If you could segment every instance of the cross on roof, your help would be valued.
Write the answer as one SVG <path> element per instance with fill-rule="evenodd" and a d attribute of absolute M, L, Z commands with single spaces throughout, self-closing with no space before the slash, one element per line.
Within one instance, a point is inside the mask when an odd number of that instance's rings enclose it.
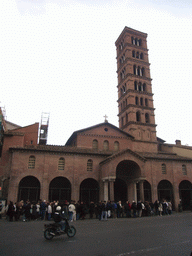
<path fill-rule="evenodd" d="M 107 118 L 109 117 L 105 114 L 105 116 L 102 116 L 105 118 L 105 122 L 108 122 Z"/>

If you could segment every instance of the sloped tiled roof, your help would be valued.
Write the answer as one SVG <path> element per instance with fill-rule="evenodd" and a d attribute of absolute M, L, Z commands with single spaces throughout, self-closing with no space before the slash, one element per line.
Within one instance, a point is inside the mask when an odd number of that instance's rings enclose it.
<path fill-rule="evenodd" d="M 67 146 L 48 145 L 30 145 L 28 146 L 20 147 L 18 146 L 10 147 L 10 150 L 13 151 L 19 151 L 44 152 L 57 153 L 81 154 L 99 155 L 104 156 L 108 156 L 112 154 L 112 152 L 108 151 L 98 151 L 91 149 L 82 148 Z"/>
<path fill-rule="evenodd" d="M 178 155 L 174 153 L 165 153 L 161 152 L 160 154 L 160 152 L 156 153 L 146 152 L 136 152 L 140 155 L 147 159 L 151 159 L 164 160 L 169 160 L 186 161 L 192 161 L 192 158 L 187 157 L 183 157 Z"/>

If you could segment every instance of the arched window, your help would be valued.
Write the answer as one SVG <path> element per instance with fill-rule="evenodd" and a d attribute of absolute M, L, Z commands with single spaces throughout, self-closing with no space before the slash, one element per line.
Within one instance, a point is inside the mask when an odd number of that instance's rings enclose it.
<path fill-rule="evenodd" d="M 135 64 L 133 67 L 134 75 L 137 75 L 137 69 Z"/>
<path fill-rule="evenodd" d="M 133 36 L 131 39 L 132 40 L 132 44 L 135 45 L 135 40 Z"/>
<path fill-rule="evenodd" d="M 135 51 L 132 51 L 132 57 L 135 57 Z"/>
<path fill-rule="evenodd" d="M 139 122 L 141 121 L 141 116 L 140 111 L 137 111 L 136 114 L 136 121 Z"/>
<path fill-rule="evenodd" d="M 148 106 L 148 99 L 145 98 L 145 106 Z"/>
<path fill-rule="evenodd" d="M 35 167 L 35 156 L 30 156 L 29 159 L 28 165 L 28 169 L 34 169 Z"/>
<path fill-rule="evenodd" d="M 139 84 L 139 91 L 142 91 L 142 85 L 140 81 Z"/>
<path fill-rule="evenodd" d="M 64 170 L 65 162 L 65 160 L 62 156 L 59 160 L 58 165 L 58 170 Z"/>
<path fill-rule="evenodd" d="M 128 113 L 126 113 L 126 124 L 128 121 Z"/>
<path fill-rule="evenodd" d="M 145 76 L 145 69 L 143 68 L 140 70 L 142 71 L 142 75 L 140 76 Z"/>
<path fill-rule="evenodd" d="M 135 90 L 138 90 L 137 81 L 135 81 L 134 84 Z"/>
<path fill-rule="evenodd" d="M 90 158 L 87 162 L 87 171 L 92 171 L 93 167 L 93 162 Z"/>
<path fill-rule="evenodd" d="M 187 175 L 187 172 L 186 165 L 182 165 L 182 173 L 183 175 Z"/>
<path fill-rule="evenodd" d="M 139 66 L 138 65 L 137 71 L 137 75 L 141 76 L 139 75 L 141 75 L 141 70 Z"/>
<path fill-rule="evenodd" d="M 140 54 L 139 58 L 142 59 L 143 59 L 143 53 L 140 53 Z"/>
<path fill-rule="evenodd" d="M 103 148 L 105 151 L 109 150 L 109 143 L 106 139 L 103 144 Z"/>
<path fill-rule="evenodd" d="M 167 173 L 166 169 L 166 165 L 164 164 L 161 165 L 162 169 L 162 174 L 166 174 Z"/>
<path fill-rule="evenodd" d="M 143 45 L 142 44 L 142 40 L 140 38 L 139 40 L 139 46 Z"/>
<path fill-rule="evenodd" d="M 145 123 L 149 123 L 150 122 L 149 118 L 149 114 L 147 112 L 145 115 Z"/>
<path fill-rule="evenodd" d="M 139 39 L 135 38 L 135 45 L 138 45 L 138 40 Z"/>
<path fill-rule="evenodd" d="M 135 104 L 138 105 L 138 97 L 135 97 Z"/>
<path fill-rule="evenodd" d="M 119 143 L 120 142 L 116 141 L 114 143 L 114 151 L 118 151 L 119 149 Z"/>
<path fill-rule="evenodd" d="M 139 52 L 136 53 L 136 58 L 139 58 Z"/>
<path fill-rule="evenodd" d="M 146 84 L 144 82 L 143 87 L 143 91 L 146 91 Z"/>
<path fill-rule="evenodd" d="M 94 150 L 98 150 L 98 141 L 97 140 L 93 140 L 92 147 Z"/>
<path fill-rule="evenodd" d="M 140 98 L 140 105 L 143 106 L 143 98 Z"/>
<path fill-rule="evenodd" d="M 122 116 L 121 121 L 121 126 L 125 125 L 124 124 L 124 118 Z"/>

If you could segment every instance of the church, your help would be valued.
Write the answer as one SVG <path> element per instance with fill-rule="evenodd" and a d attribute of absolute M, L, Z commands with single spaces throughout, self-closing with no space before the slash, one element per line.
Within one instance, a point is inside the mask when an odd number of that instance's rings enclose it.
<path fill-rule="evenodd" d="M 163 139 L 156 137 L 156 128 L 150 72 L 150 66 L 148 58 L 147 34 L 125 26 L 115 43 L 117 55 L 118 97 L 118 110 L 119 128 L 108 122 L 106 115 L 104 122 L 74 132 L 64 146 L 47 145 L 46 141 L 48 128 L 48 122 L 44 125 L 37 123 L 24 127 L 19 126 L 5 120 L 1 111 L 1 118 L 0 179 L 0 199 L 16 202 L 22 200 L 38 201 L 40 199 L 50 201 L 57 200 L 61 201 L 68 200 L 82 201 L 88 204 L 92 201 L 96 203 L 101 200 L 122 201 L 146 201 L 153 202 L 164 199 L 171 200 L 175 210 L 178 210 L 178 206 L 181 202 L 184 210 L 190 209 L 192 197 L 192 146 L 183 146 L 178 139 L 175 144 L 167 144 Z"/>

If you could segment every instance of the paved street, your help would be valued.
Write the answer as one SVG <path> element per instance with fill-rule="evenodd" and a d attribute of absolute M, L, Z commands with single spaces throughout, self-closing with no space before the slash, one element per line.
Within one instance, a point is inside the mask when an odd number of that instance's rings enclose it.
<path fill-rule="evenodd" d="M 138 255 L 143 256 L 145 255 L 150 256 L 154 255 L 157 256 L 189 256 L 192 249 L 192 212 L 175 214 L 171 216 L 155 217 L 148 217 L 132 219 L 110 219 L 107 221 L 90 220 L 78 221 L 74 223 L 77 230 L 76 237 L 68 239 L 66 235 L 54 238 L 52 241 L 45 240 L 43 236 L 43 225 L 48 221 L 14 222 L 11 223 L 4 220 L 0 220 L 0 256 L 22 256 L 26 255 L 31 256 L 37 256 L 42 255 L 51 256 L 55 255 L 58 256 L 62 255 L 69 256 L 125 256 L 129 255 L 134 256 Z"/>

